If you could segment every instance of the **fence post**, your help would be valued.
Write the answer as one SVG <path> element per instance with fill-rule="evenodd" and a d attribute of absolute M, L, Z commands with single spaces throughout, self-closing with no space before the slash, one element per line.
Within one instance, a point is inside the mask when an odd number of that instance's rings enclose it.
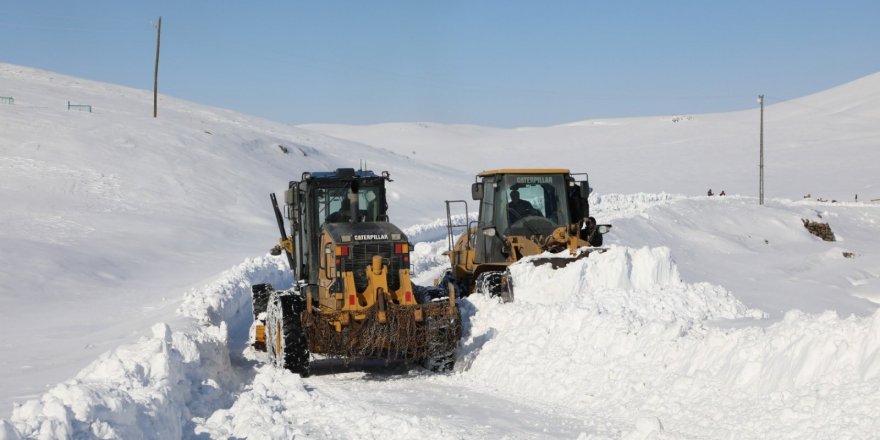
<path fill-rule="evenodd" d="M 68 109 L 69 112 L 72 109 L 80 111 L 87 111 L 91 113 L 92 111 L 92 106 L 88 104 L 71 104 L 69 100 L 67 103 Z"/>

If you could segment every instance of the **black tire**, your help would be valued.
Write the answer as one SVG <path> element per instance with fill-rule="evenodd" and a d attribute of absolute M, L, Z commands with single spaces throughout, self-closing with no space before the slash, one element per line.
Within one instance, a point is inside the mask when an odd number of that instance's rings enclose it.
<path fill-rule="evenodd" d="M 305 299 L 297 293 L 286 291 L 282 292 L 274 292 L 268 301 L 266 325 L 267 350 L 269 362 L 278 367 L 306 377 L 310 375 L 310 354 L 307 338 L 301 320 L 301 315 L 306 307 Z"/>
<path fill-rule="evenodd" d="M 458 343 L 461 337 L 461 319 L 458 307 L 456 305 L 453 318 L 441 318 L 427 317 L 426 322 L 428 339 L 427 344 L 430 356 L 422 361 L 422 366 L 427 369 L 434 372 L 440 372 L 451 371 L 454 367 L 456 358 L 455 353 Z"/>
<path fill-rule="evenodd" d="M 448 300 L 448 291 L 438 286 L 424 286 L 413 284 L 413 293 L 416 299 L 419 304 L 427 304 L 436 301 Z"/>
<path fill-rule="evenodd" d="M 475 284 L 475 291 L 484 294 L 494 297 L 499 295 L 503 273 L 498 271 L 488 271 L 479 274 L 476 279 Z"/>
<path fill-rule="evenodd" d="M 254 320 L 256 321 L 261 313 L 266 312 L 269 299 L 270 296 L 274 290 L 273 285 L 266 283 L 252 285 L 252 299 Z"/>
<path fill-rule="evenodd" d="M 505 303 L 513 301 L 513 285 L 509 270 L 502 271 L 490 271 L 484 272 L 477 276 L 475 284 L 475 291 L 486 294 L 492 297 L 498 297 Z"/>
<path fill-rule="evenodd" d="M 438 287 L 444 291 L 447 297 L 449 294 L 449 286 L 451 285 L 454 289 L 456 298 L 461 298 L 469 296 L 472 293 L 468 287 L 468 281 L 455 278 L 451 270 L 447 270 L 438 285 Z"/>

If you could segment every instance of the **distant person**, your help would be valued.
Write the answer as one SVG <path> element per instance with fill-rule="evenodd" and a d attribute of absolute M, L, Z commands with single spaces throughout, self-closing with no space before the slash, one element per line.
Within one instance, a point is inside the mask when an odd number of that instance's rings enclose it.
<path fill-rule="evenodd" d="M 719 195 L 721 196 L 725 196 L 726 194 L 726 193 L 723 189 Z"/>
<path fill-rule="evenodd" d="M 511 201 L 507 205 L 509 221 L 511 224 L 527 216 L 534 215 L 539 212 L 532 206 L 530 202 L 521 199 L 518 190 L 513 190 L 510 194 Z"/>
<path fill-rule="evenodd" d="M 710 188 L 707 193 L 707 196 L 713 196 L 714 194 L 712 190 L 710 189 L 712 188 Z"/>
<path fill-rule="evenodd" d="M 341 208 L 335 212 L 331 213 L 326 219 L 326 223 L 335 223 L 350 222 L 351 218 L 351 205 L 350 201 L 347 197 L 342 199 Z"/>

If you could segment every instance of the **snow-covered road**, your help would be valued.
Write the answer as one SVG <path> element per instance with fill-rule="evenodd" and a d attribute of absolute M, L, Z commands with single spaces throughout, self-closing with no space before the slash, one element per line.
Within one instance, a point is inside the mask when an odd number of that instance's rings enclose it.
<path fill-rule="evenodd" d="M 563 409 L 531 404 L 525 401 L 507 399 L 491 391 L 483 391 L 465 382 L 399 366 L 371 365 L 358 364 L 348 372 L 339 372 L 341 366 L 323 367 L 319 363 L 312 377 L 304 379 L 267 367 L 258 368 L 255 378 L 238 397 L 231 408 L 217 411 L 195 428 L 195 434 L 207 434 L 214 438 L 314 438 L 318 439 L 405 438 L 445 439 L 474 438 L 575 438 L 585 429 L 583 421 Z"/>

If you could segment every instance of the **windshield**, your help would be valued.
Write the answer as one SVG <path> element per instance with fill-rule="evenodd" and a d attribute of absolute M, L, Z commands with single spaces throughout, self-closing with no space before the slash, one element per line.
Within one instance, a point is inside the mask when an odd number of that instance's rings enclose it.
<path fill-rule="evenodd" d="M 319 225 L 323 225 L 326 222 L 349 222 L 351 218 L 348 196 L 351 188 L 345 187 L 323 188 L 318 190 L 317 197 Z M 360 221 L 367 222 L 378 222 L 383 213 L 380 200 L 380 186 L 362 186 L 358 192 Z"/>
<path fill-rule="evenodd" d="M 502 235 L 549 235 L 558 226 L 565 225 L 568 221 L 568 209 L 565 192 L 566 184 L 563 175 L 541 175 L 511 174 L 503 176 L 499 185 L 495 189 L 495 209 L 496 227 Z"/>

